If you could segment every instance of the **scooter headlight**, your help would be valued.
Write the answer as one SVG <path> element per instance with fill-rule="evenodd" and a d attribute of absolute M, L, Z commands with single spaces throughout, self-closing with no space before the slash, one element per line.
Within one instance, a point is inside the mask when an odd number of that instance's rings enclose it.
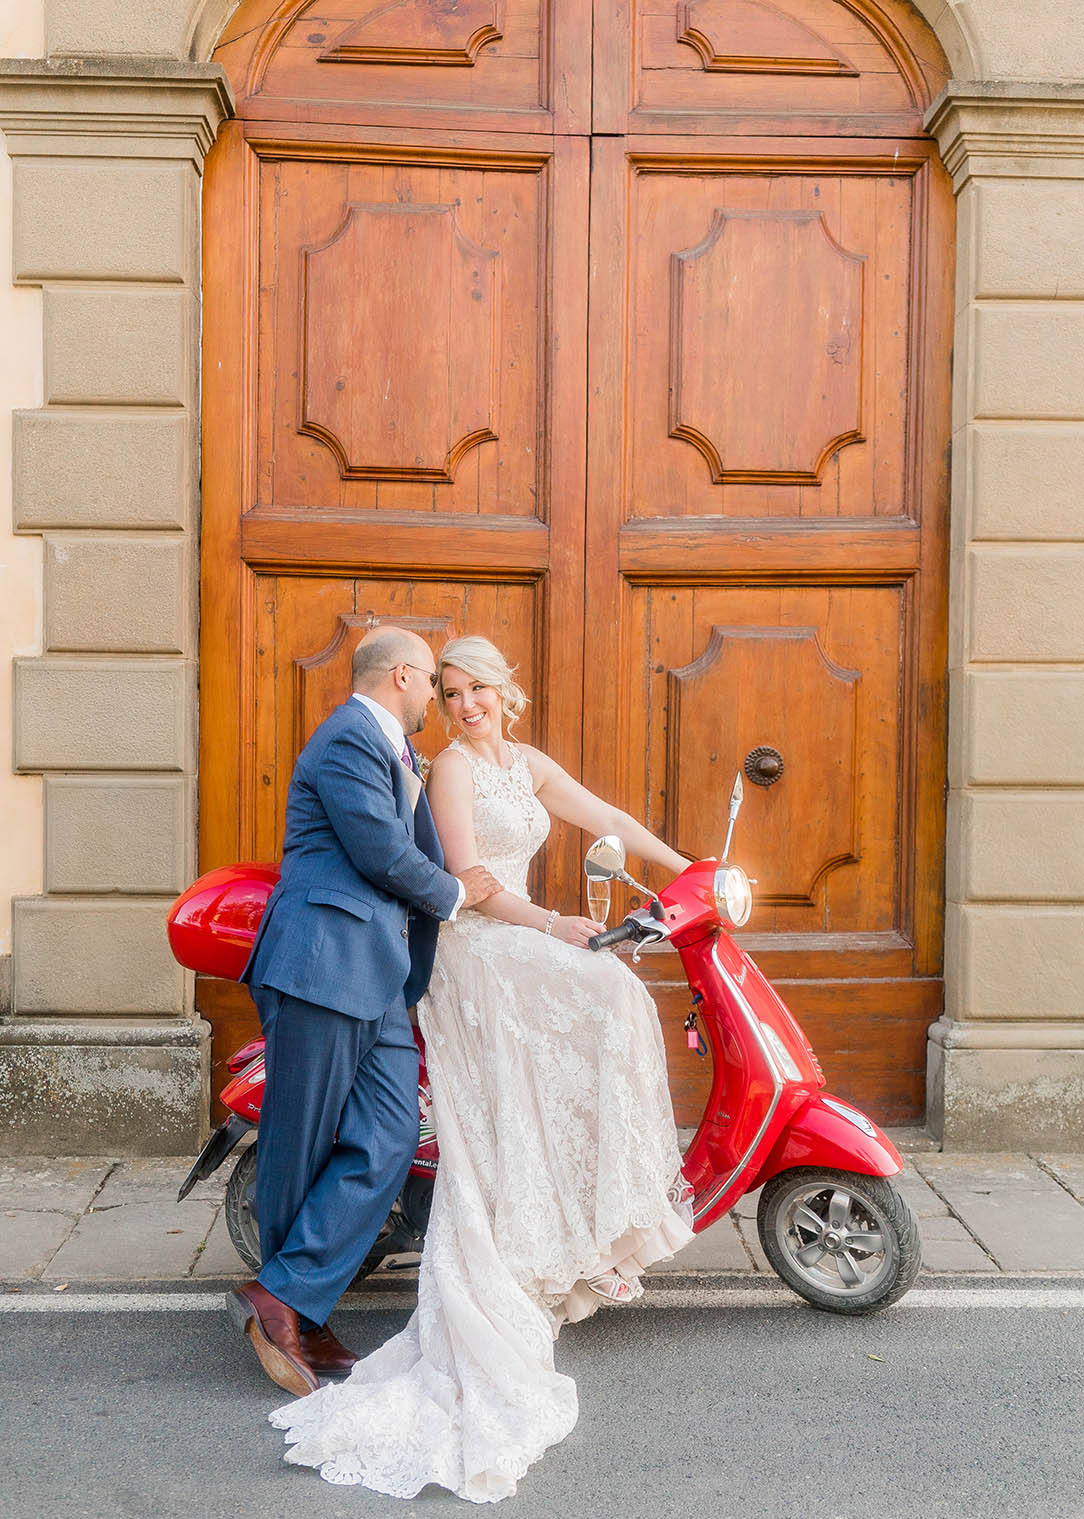
<path fill-rule="evenodd" d="M 740 867 L 732 865 L 721 865 L 716 872 L 714 880 L 714 897 L 716 910 L 722 918 L 728 919 L 734 926 L 740 928 L 748 921 L 752 906 L 752 895 L 749 881 L 745 873 Z"/>

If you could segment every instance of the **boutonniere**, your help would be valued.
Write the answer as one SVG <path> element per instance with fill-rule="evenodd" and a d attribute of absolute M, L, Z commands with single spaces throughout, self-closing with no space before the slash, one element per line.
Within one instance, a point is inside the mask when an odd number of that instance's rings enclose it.
<path fill-rule="evenodd" d="M 415 757 L 416 767 L 423 785 L 427 782 L 429 772 L 431 764 L 430 759 L 421 753 L 416 753 Z"/>

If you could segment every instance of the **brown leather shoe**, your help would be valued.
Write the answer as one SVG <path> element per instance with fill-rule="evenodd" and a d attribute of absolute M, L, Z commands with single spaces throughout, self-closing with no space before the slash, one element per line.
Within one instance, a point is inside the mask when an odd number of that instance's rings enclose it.
<path fill-rule="evenodd" d="M 298 1319 L 295 1311 L 273 1296 L 255 1280 L 227 1294 L 226 1305 L 232 1321 L 250 1339 L 263 1369 L 275 1383 L 296 1396 L 304 1396 L 320 1387 L 317 1377 L 306 1361 L 299 1342 Z"/>
<path fill-rule="evenodd" d="M 359 1360 L 359 1356 L 346 1349 L 326 1325 L 300 1333 L 299 1338 L 302 1355 L 313 1371 L 319 1375 L 348 1373 Z"/>

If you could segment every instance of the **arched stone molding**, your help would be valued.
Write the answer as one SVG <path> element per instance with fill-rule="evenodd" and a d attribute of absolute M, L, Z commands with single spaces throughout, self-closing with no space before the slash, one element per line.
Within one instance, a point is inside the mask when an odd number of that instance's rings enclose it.
<path fill-rule="evenodd" d="M 912 0 L 914 7 L 927 22 L 942 47 L 954 78 L 969 79 L 980 77 L 977 48 L 970 34 L 966 5 L 948 3 L 944 0 Z"/>
<path fill-rule="evenodd" d="M 209 60 L 217 43 L 223 34 L 230 17 L 243 0 L 190 0 L 191 10 L 185 37 L 185 55 L 194 60 L 204 61 Z"/>

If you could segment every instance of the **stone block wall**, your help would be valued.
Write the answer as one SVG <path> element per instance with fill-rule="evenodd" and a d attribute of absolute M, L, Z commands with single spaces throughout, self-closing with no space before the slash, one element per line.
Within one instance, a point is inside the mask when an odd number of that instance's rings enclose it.
<path fill-rule="evenodd" d="M 1084 1147 L 1084 307 L 1084 88 L 1004 84 L 951 86 L 929 117 L 958 194 L 958 267 L 954 402 L 950 724 L 945 1015 L 931 1030 L 928 1090 L 931 1120 L 949 1148 Z"/>
<path fill-rule="evenodd" d="M 3 336 L 3 362 L 0 366 L 0 665 L 8 672 L 12 658 L 41 650 L 42 595 L 41 539 L 15 536 L 12 527 L 11 413 L 17 408 L 40 405 L 42 302 L 40 288 L 14 286 L 11 281 L 13 235 L 12 220 L 13 165 L 0 134 L 0 287 L 0 332 Z M 12 767 L 12 683 L 9 673 L 0 682 L 0 733 L 4 738 L 0 771 L 0 981 L 0 1021 L 11 1016 L 11 896 L 42 889 L 42 789 L 39 777 L 16 774 Z M 5 13 L 0 0 L 0 54 L 31 57 L 43 52 L 45 23 L 40 0 L 26 0 L 15 15 Z"/>
<path fill-rule="evenodd" d="M 12 422 L 13 521 L 16 532 L 41 538 L 41 652 L 14 659 L 13 748 L 15 772 L 43 777 L 43 890 L 12 901 L 12 1017 L 0 1027 L 0 1113 L 6 1114 L 5 1148 L 46 1150 L 77 1107 L 82 1146 L 150 1153 L 188 1152 L 199 1144 L 209 1108 L 207 1030 L 193 1018 L 191 980 L 172 960 L 164 933 L 165 908 L 194 874 L 198 642 L 198 359 L 200 292 L 200 181 L 203 159 L 230 104 L 221 70 L 203 65 L 126 59 L 10 63 L 0 79 L 0 121 L 13 165 L 13 281 L 42 291 L 42 405 L 15 410 Z M 32 1076 L 38 1100 L 25 1098 Z"/>

